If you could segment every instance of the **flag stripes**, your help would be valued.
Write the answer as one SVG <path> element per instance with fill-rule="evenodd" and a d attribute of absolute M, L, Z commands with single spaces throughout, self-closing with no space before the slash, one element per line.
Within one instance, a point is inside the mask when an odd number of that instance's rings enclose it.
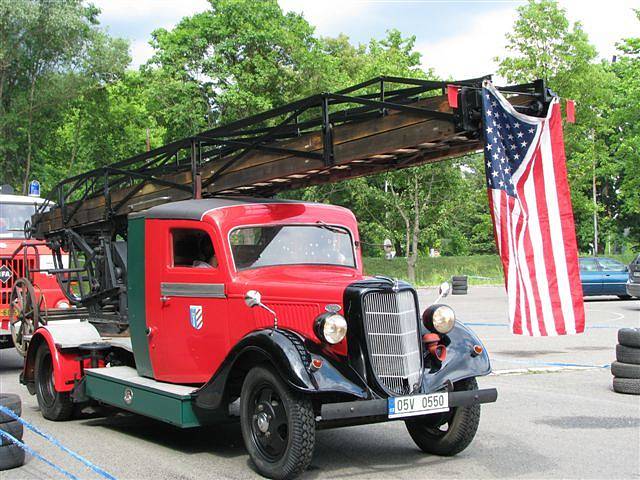
<path fill-rule="evenodd" d="M 574 223 L 567 178 L 559 101 L 554 98 L 545 118 L 530 117 L 516 112 L 513 106 L 487 81 L 483 93 L 483 115 L 486 142 L 485 153 L 489 203 L 494 226 L 496 243 L 503 265 L 509 302 L 509 316 L 512 332 L 519 335 L 548 336 L 583 333 L 585 324 Z"/>

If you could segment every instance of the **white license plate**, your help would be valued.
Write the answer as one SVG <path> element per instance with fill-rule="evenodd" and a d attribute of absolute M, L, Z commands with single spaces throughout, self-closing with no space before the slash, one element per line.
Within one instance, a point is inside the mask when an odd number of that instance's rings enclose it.
<path fill-rule="evenodd" d="M 634 277 L 640 277 L 640 271 L 634 271 L 633 274 Z"/>
<path fill-rule="evenodd" d="M 388 418 L 394 418 L 421 415 L 433 413 L 445 412 L 449 410 L 448 401 L 448 393 L 439 393 L 398 397 L 392 397 L 388 399 Z"/>

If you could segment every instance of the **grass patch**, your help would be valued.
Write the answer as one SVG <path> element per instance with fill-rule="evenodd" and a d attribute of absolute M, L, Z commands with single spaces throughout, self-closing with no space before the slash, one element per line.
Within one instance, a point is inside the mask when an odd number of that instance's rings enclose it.
<path fill-rule="evenodd" d="M 454 275 L 469 275 L 469 285 L 503 284 L 502 266 L 498 257 L 494 255 L 475 255 L 477 256 L 455 257 L 419 258 L 416 268 L 416 284 L 420 286 L 431 285 L 437 285 L 443 281 L 448 280 Z M 395 258 L 391 260 L 386 260 L 382 258 L 368 258 L 363 259 L 365 274 L 370 275 L 380 275 L 407 280 L 407 264 L 405 258 Z"/>

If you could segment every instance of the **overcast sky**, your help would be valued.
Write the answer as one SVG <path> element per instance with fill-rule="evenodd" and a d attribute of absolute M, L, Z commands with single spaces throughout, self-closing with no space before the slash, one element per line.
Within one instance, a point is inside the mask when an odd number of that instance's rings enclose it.
<path fill-rule="evenodd" d="M 516 8 L 524 1 L 443 0 L 278 0 L 283 10 L 300 12 L 316 29 L 317 34 L 324 36 L 335 36 L 341 33 L 348 35 L 354 44 L 366 42 L 371 38 L 383 38 L 387 29 L 397 28 L 405 35 L 416 35 L 416 48 L 422 53 L 424 67 L 433 67 L 438 75 L 460 79 L 481 76 L 495 71 L 494 56 L 504 54 L 505 34 L 510 30 L 516 15 Z M 145 61 L 152 55 L 152 49 L 148 44 L 151 32 L 158 27 L 172 28 L 181 18 L 208 9 L 208 0 L 91 0 L 103 11 L 99 19 L 112 35 L 129 39 L 134 68 Z M 561 4 L 567 11 L 571 21 L 581 21 L 592 43 L 596 46 L 601 57 L 610 58 L 615 52 L 615 42 L 624 37 L 640 35 L 639 23 L 635 18 L 632 8 L 638 8 L 638 1 L 622 0 L 562 0 Z"/>

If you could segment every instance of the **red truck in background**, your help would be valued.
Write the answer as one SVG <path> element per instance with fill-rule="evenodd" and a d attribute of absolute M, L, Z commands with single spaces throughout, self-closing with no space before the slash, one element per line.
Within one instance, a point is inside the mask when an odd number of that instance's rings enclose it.
<path fill-rule="evenodd" d="M 51 250 L 40 242 L 25 239 L 24 227 L 39 206 L 45 200 L 37 196 L 28 196 L 16 195 L 10 185 L 1 185 L 0 190 L 0 349 L 14 346 L 9 318 L 12 293 L 16 289 L 19 298 L 21 289 L 34 288 L 35 297 L 42 311 L 48 308 L 69 308 L 69 303 L 59 286 L 54 274 L 34 271 L 55 268 Z M 16 345 L 17 350 L 22 354 L 21 345 Z M 25 281 L 30 277 L 31 282 Z M 32 288 L 31 283 L 37 286 Z"/>

